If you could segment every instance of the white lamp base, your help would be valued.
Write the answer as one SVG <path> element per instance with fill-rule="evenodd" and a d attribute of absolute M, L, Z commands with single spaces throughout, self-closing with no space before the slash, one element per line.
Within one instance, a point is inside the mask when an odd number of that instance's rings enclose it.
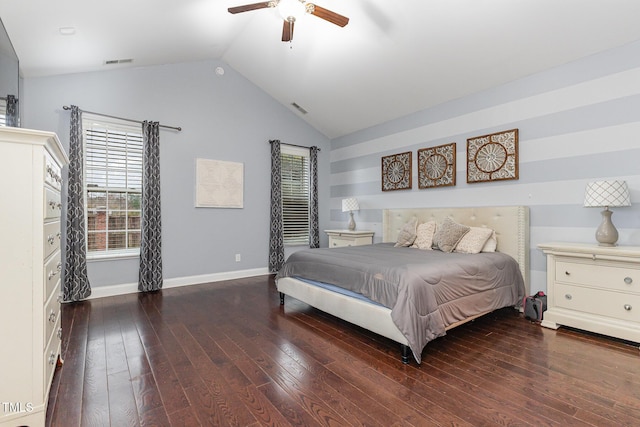
<path fill-rule="evenodd" d="M 615 246 L 619 236 L 617 230 L 613 224 L 611 220 L 612 211 L 610 211 L 607 206 L 601 213 L 602 217 L 602 221 L 596 232 L 596 239 L 599 243 L 600 246 L 606 246 L 608 247 Z"/>
<path fill-rule="evenodd" d="M 353 215 L 353 211 L 350 211 L 350 219 L 348 224 L 348 228 L 350 231 L 354 231 L 356 227 L 356 226 Z"/>

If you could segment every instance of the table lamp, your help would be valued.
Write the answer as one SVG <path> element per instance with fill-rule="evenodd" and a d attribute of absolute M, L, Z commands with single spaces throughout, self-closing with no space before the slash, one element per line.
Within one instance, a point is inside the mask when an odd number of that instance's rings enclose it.
<path fill-rule="evenodd" d="M 600 246 L 615 246 L 618 239 L 618 232 L 611 220 L 612 211 L 609 210 L 610 207 L 617 207 L 630 206 L 630 193 L 626 181 L 595 181 L 588 184 L 585 191 L 584 207 L 604 207 L 604 211 L 601 211 L 602 221 L 596 232 L 596 238 Z"/>
<path fill-rule="evenodd" d="M 359 206 L 358 202 L 356 198 L 348 198 L 342 200 L 342 212 L 350 212 L 350 219 L 348 225 L 348 229 L 351 231 L 355 230 L 356 226 L 353 215 L 353 211 L 359 211 Z"/>

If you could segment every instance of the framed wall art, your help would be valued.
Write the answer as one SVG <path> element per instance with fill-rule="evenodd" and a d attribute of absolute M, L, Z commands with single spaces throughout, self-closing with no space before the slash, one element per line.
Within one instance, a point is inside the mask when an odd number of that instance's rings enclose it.
<path fill-rule="evenodd" d="M 447 144 L 418 150 L 417 154 L 418 168 L 418 185 L 420 189 L 447 186 L 454 186 L 456 183 L 456 143 Z"/>
<path fill-rule="evenodd" d="M 243 175 L 244 165 L 241 163 L 213 160 L 197 158 L 196 161 L 196 173 L 195 206 L 198 207 L 221 208 L 243 208 Z"/>
<path fill-rule="evenodd" d="M 382 157 L 381 161 L 382 165 L 381 171 L 382 177 L 382 191 L 389 191 L 406 189 L 410 189 L 412 185 L 412 151 Z"/>
<path fill-rule="evenodd" d="M 518 179 L 518 129 L 510 130 L 467 139 L 467 182 L 470 183 Z"/>

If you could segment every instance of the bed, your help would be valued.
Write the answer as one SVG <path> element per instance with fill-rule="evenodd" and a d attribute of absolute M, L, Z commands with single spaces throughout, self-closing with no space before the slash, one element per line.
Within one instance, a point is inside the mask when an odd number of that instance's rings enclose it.
<path fill-rule="evenodd" d="M 383 210 L 382 243 L 349 248 L 313 249 L 297 252 L 291 255 L 276 277 L 276 282 L 282 305 L 286 294 L 325 312 L 390 339 L 400 344 L 402 362 L 407 364 L 411 353 L 420 364 L 422 350 L 429 341 L 443 335 L 446 331 L 500 308 L 511 306 L 517 307 L 529 290 L 529 209 L 524 206 L 496 207 L 393 209 Z M 423 225 L 435 220 L 439 225 L 446 221 L 473 227 L 485 227 L 494 230 L 497 241 L 496 253 L 483 253 L 476 255 L 447 253 L 409 248 L 395 248 L 394 243 L 401 239 L 407 225 L 411 220 Z M 508 283 L 500 283 L 499 288 L 468 293 L 460 298 L 453 297 L 442 303 L 440 293 L 436 297 L 430 286 L 421 286 L 419 282 L 434 283 L 426 267 L 415 259 L 424 255 L 430 257 L 429 264 L 441 262 L 447 271 L 474 269 L 477 275 L 476 267 L 451 267 L 450 260 L 456 257 L 474 262 L 481 259 L 499 263 L 500 269 L 509 270 Z M 350 283 L 336 283 L 352 276 L 355 284 L 360 275 L 380 277 L 385 274 L 382 287 L 390 286 L 397 279 L 397 295 L 385 299 L 388 289 L 382 291 L 354 286 L 355 291 L 349 289 Z M 394 256 L 405 260 L 405 264 L 392 271 L 388 269 Z M 311 274 L 312 268 L 323 272 L 317 276 Z M 414 289 L 432 294 L 419 296 Z M 354 267 L 342 259 L 353 259 Z M 468 279 L 472 289 L 476 281 Z M 400 299 L 406 308 L 398 308 Z M 370 269 L 383 268 L 382 273 Z M 356 268 L 359 258 L 362 264 Z M 309 269 L 299 268 L 305 264 Z M 495 279 L 496 283 L 506 279 Z"/>

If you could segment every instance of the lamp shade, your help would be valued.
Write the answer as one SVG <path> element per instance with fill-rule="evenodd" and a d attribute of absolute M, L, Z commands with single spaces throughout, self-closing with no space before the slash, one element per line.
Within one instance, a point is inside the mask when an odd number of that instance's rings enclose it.
<path fill-rule="evenodd" d="M 358 211 L 359 210 L 359 206 L 358 202 L 356 198 L 348 198 L 342 200 L 342 212 Z"/>
<path fill-rule="evenodd" d="M 626 181 L 595 181 L 588 184 L 585 191 L 584 207 L 610 207 L 631 206 L 630 193 Z"/>

